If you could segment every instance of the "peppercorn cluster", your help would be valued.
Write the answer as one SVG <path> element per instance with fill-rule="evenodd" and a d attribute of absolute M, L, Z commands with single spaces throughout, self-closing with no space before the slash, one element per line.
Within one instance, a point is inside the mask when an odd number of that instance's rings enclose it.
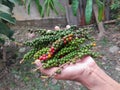
<path fill-rule="evenodd" d="M 44 69 L 45 68 L 58 67 L 64 64 L 69 62 L 70 63 L 75 63 L 78 58 L 81 58 L 87 55 L 89 55 L 93 57 L 97 57 L 99 54 L 93 51 L 92 47 L 96 46 L 95 42 L 94 44 L 94 39 L 91 35 L 90 37 L 91 28 L 78 28 L 74 26 L 72 26 L 72 27 L 68 29 L 58 30 L 57 31 L 53 30 L 48 30 L 42 29 L 34 31 L 38 34 L 38 37 L 31 41 L 28 41 L 23 44 L 26 45 L 32 48 L 29 52 L 24 55 L 23 60 L 28 60 L 32 59 L 35 60 L 37 59 L 41 61 Z"/>

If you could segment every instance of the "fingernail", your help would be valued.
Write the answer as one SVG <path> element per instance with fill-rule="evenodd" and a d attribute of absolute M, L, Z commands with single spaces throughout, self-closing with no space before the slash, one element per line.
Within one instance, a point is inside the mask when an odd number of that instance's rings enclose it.
<path fill-rule="evenodd" d="M 35 62 L 33 62 L 37 65 L 35 66 L 41 66 L 41 64 L 40 60 L 35 60 Z"/>

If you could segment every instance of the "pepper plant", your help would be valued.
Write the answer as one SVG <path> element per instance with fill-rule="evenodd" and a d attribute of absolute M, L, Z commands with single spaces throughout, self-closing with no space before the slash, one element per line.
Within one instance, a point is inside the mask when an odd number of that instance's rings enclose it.
<path fill-rule="evenodd" d="M 14 31 L 10 29 L 8 25 L 10 23 L 11 24 L 15 24 L 16 22 L 15 18 L 13 16 L 12 11 L 15 4 L 15 3 L 19 3 L 22 1 L 20 0 L 0 0 L 0 44 L 4 44 L 5 42 L 5 40 L 3 36 L 5 36 L 10 39 L 12 39 L 12 36 L 14 32 L 12 32 Z"/>
<path fill-rule="evenodd" d="M 28 13 L 29 14 L 30 14 L 30 10 L 31 2 L 35 2 L 37 8 L 39 12 L 41 17 L 44 17 L 45 13 L 46 14 L 49 16 L 51 10 L 55 12 L 57 14 L 59 14 L 57 10 L 56 9 L 58 6 L 60 9 L 60 10 L 64 11 L 64 7 L 62 6 L 58 0 L 43 0 L 43 2 L 40 2 L 40 0 L 22 0 L 24 1 L 24 5 L 27 5 Z M 104 16 L 103 12 L 104 14 L 104 6 L 105 8 L 103 1 L 99 0 L 86 0 L 85 16 L 86 22 L 87 23 L 89 23 L 92 17 L 92 14 L 93 8 L 92 8 L 94 3 L 97 4 L 98 8 L 98 20 L 101 21 L 103 20 Z M 77 16 L 75 15 L 77 15 L 77 10 L 79 6 L 80 2 L 80 0 L 67 0 L 71 3 L 72 7 L 73 15 Z"/>
<path fill-rule="evenodd" d="M 6 53 L 5 44 L 6 40 L 14 40 L 12 37 L 14 33 L 14 31 L 10 29 L 9 24 L 15 24 L 16 22 L 16 20 L 13 16 L 12 12 L 13 8 L 16 3 L 18 4 L 21 3 L 21 0 L 0 0 L 0 50 L 1 48 L 3 52 L 1 52 L 0 53 L 2 53 L 2 57 L 5 62 L 6 60 Z"/>
<path fill-rule="evenodd" d="M 114 19 L 119 19 L 120 17 L 120 1 L 118 0 L 113 0 L 111 6 L 110 5 L 112 13 L 111 18 Z"/>
<path fill-rule="evenodd" d="M 43 0 L 42 4 L 40 0 L 23 0 L 23 6 L 24 4 L 26 8 L 27 5 L 28 14 L 30 14 L 31 3 L 34 2 L 39 13 L 41 17 L 44 17 L 46 13 L 47 16 L 51 15 L 50 14 L 51 9 L 53 11 L 58 15 L 59 14 L 56 8 L 56 6 L 60 8 L 60 10 L 64 11 L 64 9 L 62 5 L 60 4 L 58 0 Z"/>

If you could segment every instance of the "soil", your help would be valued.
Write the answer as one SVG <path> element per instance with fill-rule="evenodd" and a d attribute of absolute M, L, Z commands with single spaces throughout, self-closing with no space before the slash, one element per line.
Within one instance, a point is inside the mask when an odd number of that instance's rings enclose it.
<path fill-rule="evenodd" d="M 7 63 L 3 63 L 2 60 L 2 58 L 0 58 L 0 90 L 87 90 L 85 87 L 78 83 L 70 81 L 58 81 L 53 79 L 48 81 L 45 79 L 39 76 L 42 74 L 38 72 L 31 72 L 31 69 L 34 69 L 35 67 L 34 65 L 23 63 L 25 64 L 20 64 L 19 62 L 22 58 L 24 54 L 28 49 L 28 48 L 21 46 L 16 46 L 16 44 L 13 44 L 8 47 L 7 48 Z M 97 46 L 93 49 L 101 53 L 102 57 L 98 59 L 95 59 L 95 60 L 102 69 L 110 76 L 115 80 L 120 83 L 120 27 L 116 25 L 110 24 L 112 25 L 105 25 L 106 32 L 104 37 L 103 37 L 99 40 L 96 39 Z M 29 38 L 25 35 L 27 35 L 27 31 L 28 27 L 27 26 L 25 27 L 13 26 L 15 27 L 11 27 L 15 30 L 15 34 L 14 36 L 16 39 L 16 41 L 21 43 Z M 95 29 L 93 32 L 94 37 L 97 38 L 97 36 L 98 32 L 96 28 Z M 37 27 L 30 27 L 34 29 L 39 28 Z"/>

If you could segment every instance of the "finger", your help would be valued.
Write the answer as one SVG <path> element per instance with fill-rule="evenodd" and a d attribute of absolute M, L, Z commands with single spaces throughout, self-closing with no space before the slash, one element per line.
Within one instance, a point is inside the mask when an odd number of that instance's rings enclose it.
<path fill-rule="evenodd" d="M 90 66 L 91 66 L 95 64 L 95 63 L 94 59 L 90 56 L 88 56 L 82 59 L 84 60 L 83 63 Z"/>
<path fill-rule="evenodd" d="M 53 76 L 53 77 L 57 74 L 55 73 L 58 69 L 58 67 L 54 67 L 54 68 L 47 69 L 43 69 L 41 70 L 42 72 L 43 73 L 49 76 Z"/>
<path fill-rule="evenodd" d="M 42 67 L 42 62 L 41 64 L 40 60 L 35 60 L 35 62 L 33 63 L 35 63 L 37 67 Z"/>
<path fill-rule="evenodd" d="M 51 76 L 55 73 L 58 68 L 58 67 L 51 68 L 49 69 L 44 69 L 42 66 L 42 62 L 41 64 L 40 60 L 36 60 L 35 63 L 38 68 L 39 68 L 42 73 L 46 75 Z"/>

